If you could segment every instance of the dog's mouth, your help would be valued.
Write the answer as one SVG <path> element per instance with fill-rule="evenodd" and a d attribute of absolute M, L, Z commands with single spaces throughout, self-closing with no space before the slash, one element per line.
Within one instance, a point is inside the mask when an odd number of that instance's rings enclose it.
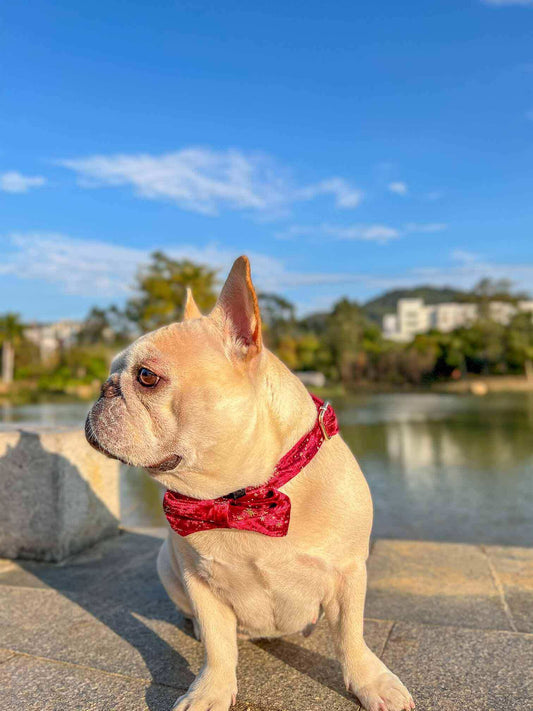
<path fill-rule="evenodd" d="M 182 459 L 181 455 L 174 454 L 155 465 L 147 466 L 143 467 L 152 473 L 162 472 L 166 472 L 176 468 L 178 466 Z"/>
<path fill-rule="evenodd" d="M 85 435 L 88 442 L 94 449 L 109 458 L 114 459 L 131 466 L 132 463 L 108 451 L 98 440 L 94 432 L 90 418 L 90 412 L 86 419 L 85 426 Z M 139 466 L 147 470 L 151 473 L 167 472 L 177 467 L 183 458 L 180 455 L 174 454 L 153 465 L 132 465 Z"/>
<path fill-rule="evenodd" d="M 85 423 L 85 436 L 88 443 L 97 451 L 112 459 L 117 459 L 122 462 L 119 457 L 116 456 L 111 453 L 101 445 L 96 436 L 93 429 L 89 413 L 87 416 Z"/>

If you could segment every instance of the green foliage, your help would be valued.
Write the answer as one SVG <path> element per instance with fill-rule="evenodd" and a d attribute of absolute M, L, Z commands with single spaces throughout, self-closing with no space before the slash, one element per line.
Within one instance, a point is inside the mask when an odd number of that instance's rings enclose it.
<path fill-rule="evenodd" d="M 519 300 L 529 298 L 528 294 L 524 292 L 513 292 L 513 284 L 511 280 L 507 279 L 497 279 L 483 278 L 475 285 L 469 297 L 480 300 L 506 301 L 513 303 Z"/>
<path fill-rule="evenodd" d="M 209 310 L 215 303 L 216 272 L 202 265 L 198 265 L 188 260 L 175 260 L 160 252 L 153 252 L 149 265 L 137 274 L 135 286 L 136 295 L 127 302 L 124 312 L 128 320 L 143 332 L 148 331 L 182 319 L 185 302 L 186 287 L 190 287 L 200 310 Z"/>
<path fill-rule="evenodd" d="M 56 391 L 63 391 L 69 386 L 80 384 L 91 384 L 96 381 L 101 383 L 107 378 L 110 364 L 114 351 L 101 345 L 94 346 L 75 347 L 64 351 L 57 362 L 52 367 L 44 368 L 38 379 L 38 385 L 41 390 Z"/>
<path fill-rule="evenodd" d="M 9 385 L 13 380 L 15 375 L 15 366 L 18 362 L 18 356 L 27 344 L 24 334 L 24 328 L 17 313 L 8 312 L 0 317 L 0 340 L 2 380 Z"/>
<path fill-rule="evenodd" d="M 528 363 L 530 368 L 533 361 L 533 319 L 531 315 L 526 313 L 516 314 L 506 331 L 503 345 L 505 356 L 505 360 L 508 365 L 510 371 L 514 373 L 522 372 L 528 368 Z"/>
<path fill-rule="evenodd" d="M 16 380 L 22 380 L 34 377 L 40 374 L 42 370 L 39 349 L 35 344 L 23 338 L 16 351 L 15 371 L 14 375 Z"/>
<path fill-rule="evenodd" d="M 533 373 L 533 320 L 530 313 L 518 313 L 506 327 L 489 319 L 488 303 L 494 299 L 515 302 L 526 295 L 513 293 L 509 282 L 484 279 L 471 292 L 423 287 L 417 289 L 392 291 L 362 306 L 346 298 L 339 300 L 329 312 L 312 314 L 298 320 L 293 304 L 277 294 L 263 293 L 258 294 L 263 321 L 263 333 L 267 344 L 293 371 L 322 371 L 330 383 L 350 387 L 362 382 L 418 385 L 441 379 L 456 378 L 469 374 Z M 7 341 L 14 347 L 16 358 L 15 379 L 29 383 L 38 382 L 40 390 L 63 392 L 78 386 L 86 388 L 106 379 L 112 355 L 138 334 L 182 318 L 186 286 L 191 287 L 200 309 L 206 311 L 215 304 L 216 272 L 186 260 L 176 261 L 157 251 L 147 266 L 136 277 L 136 295 L 128 301 L 125 308 L 92 308 L 83 324 L 74 347 L 61 349 L 52 363 L 42 363 L 36 346 L 24 339 L 24 329 L 16 313 L 0 316 L 0 345 Z M 478 322 L 447 334 L 435 331 L 416 336 L 411 343 L 401 344 L 384 340 L 376 321 L 382 314 L 395 308 L 398 299 L 409 296 L 422 298 L 429 304 L 456 300 L 477 302 L 480 306 Z"/>
<path fill-rule="evenodd" d="M 24 328 L 17 313 L 9 312 L 0 316 L 0 345 L 7 341 L 11 343 L 16 348 L 17 346 L 23 339 Z"/>
<path fill-rule="evenodd" d="M 97 307 L 93 307 L 83 322 L 81 329 L 77 335 L 77 342 L 81 345 L 92 345 L 96 343 L 105 342 L 109 337 L 111 333 L 111 325 L 108 311 Z"/>
<path fill-rule="evenodd" d="M 361 379 L 368 366 L 373 345 L 381 340 L 379 329 L 368 321 L 359 305 L 346 299 L 342 299 L 334 305 L 333 309 L 326 322 L 325 341 L 329 348 L 332 358 L 332 375 L 336 375 L 339 380 L 345 384 Z"/>

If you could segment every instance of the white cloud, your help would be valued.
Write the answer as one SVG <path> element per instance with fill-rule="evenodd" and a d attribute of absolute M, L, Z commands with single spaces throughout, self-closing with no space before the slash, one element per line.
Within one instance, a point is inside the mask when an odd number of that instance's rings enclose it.
<path fill-rule="evenodd" d="M 41 176 L 25 176 L 16 171 L 9 171 L 0 174 L 0 191 L 11 193 L 26 193 L 32 188 L 41 187 L 46 183 L 46 179 Z"/>
<path fill-rule="evenodd" d="M 383 224 L 358 224 L 345 226 L 323 223 L 315 226 L 309 225 L 293 225 L 285 230 L 276 233 L 276 238 L 286 240 L 301 237 L 325 238 L 345 241 L 358 240 L 376 242 L 382 244 L 399 237 L 400 233 L 397 229 Z"/>
<path fill-rule="evenodd" d="M 389 183 L 388 188 L 390 192 L 403 196 L 406 196 L 408 192 L 408 187 L 406 183 L 399 181 Z"/>
<path fill-rule="evenodd" d="M 433 190 L 435 191 L 431 191 L 425 195 L 425 199 L 431 202 L 434 202 L 440 200 L 444 195 L 444 191 L 440 190 Z"/>
<path fill-rule="evenodd" d="M 431 266 L 407 270 L 402 269 L 396 274 L 373 274 L 350 271 L 350 263 L 344 272 L 300 272 L 291 270 L 283 261 L 269 255 L 247 251 L 251 261 L 254 281 L 259 290 L 286 293 L 290 299 L 296 290 L 296 304 L 301 312 L 309 312 L 317 303 L 325 310 L 337 299 L 344 295 L 355 298 L 393 288 L 410 287 L 422 284 L 447 285 L 470 289 L 482 277 L 511 279 L 522 290 L 529 291 L 533 282 L 533 264 L 494 264 L 470 252 L 454 250 L 449 265 Z M 61 293 L 92 298 L 98 296 L 121 301 L 129 295 L 134 276 L 139 267 L 148 263 L 149 251 L 116 245 L 107 242 L 77 239 L 65 235 L 48 233 L 19 233 L 4 237 L 3 259 L 0 265 L 0 275 L 10 275 L 29 280 L 42 280 L 55 285 Z M 208 244 L 202 247 L 180 245 L 164 247 L 164 252 L 175 258 L 187 258 L 219 269 L 222 279 L 239 253 L 222 248 L 215 244 Z"/>
<path fill-rule="evenodd" d="M 170 200 L 185 210 L 214 215 L 223 209 L 265 213 L 283 213 L 295 202 L 312 200 L 321 195 L 332 195 L 337 208 L 352 209 L 360 203 L 363 193 L 343 178 L 333 177 L 308 185 L 296 185 L 289 171 L 264 154 L 254 153 L 246 154 L 237 150 L 216 151 L 208 148 L 192 147 L 175 152 L 158 155 L 144 154 L 98 155 L 77 159 L 61 160 L 59 164 L 76 172 L 80 185 L 87 188 L 107 186 L 111 187 L 130 186 L 139 197 L 156 200 Z"/>
<path fill-rule="evenodd" d="M 58 285 L 64 293 L 89 296 L 98 293 L 105 296 L 113 296 L 125 293 L 138 266 L 146 260 L 146 253 L 141 250 L 117 246 L 104 242 L 75 239 L 60 234 L 50 233 L 16 233 L 7 236 L 8 247 L 4 249 L 4 257 L 0 266 L 0 274 L 8 274 L 31 280 L 37 279 Z"/>
<path fill-rule="evenodd" d="M 355 240 L 372 241 L 380 243 L 385 243 L 391 240 L 396 239 L 400 236 L 400 232 L 396 229 L 382 224 L 372 224 L 368 225 L 355 225 L 348 227 L 339 227 L 328 225 L 323 226 L 326 234 L 340 240 Z"/>
<path fill-rule="evenodd" d="M 277 239 L 288 240 L 303 237 L 322 238 L 326 237 L 341 241 L 356 240 L 375 242 L 379 244 L 384 244 L 408 234 L 414 233 L 431 234 L 445 230 L 448 226 L 443 223 L 409 223 L 400 228 L 382 224 L 369 224 L 337 225 L 323 223 L 315 226 L 309 225 L 294 225 L 275 234 Z"/>
<path fill-rule="evenodd" d="M 338 208 L 349 209 L 353 209 L 359 205 L 363 198 L 363 192 L 355 188 L 342 178 L 331 178 L 305 188 L 301 189 L 297 192 L 301 199 L 312 199 L 323 194 L 331 194 L 335 199 L 335 203 Z"/>
<path fill-rule="evenodd" d="M 404 233 L 414 233 L 431 234 L 443 231 L 447 229 L 447 224 L 443 223 L 407 223 L 404 227 Z"/>
<path fill-rule="evenodd" d="M 533 6 L 533 0 L 481 0 L 484 4 L 492 6 Z"/>
<path fill-rule="evenodd" d="M 465 289 L 471 288 L 482 278 L 486 277 L 498 280 L 503 279 L 510 279 L 516 287 L 527 292 L 531 292 L 531 285 L 533 281 L 533 263 L 519 263 L 515 264 L 495 263 L 483 258 L 479 255 L 465 250 L 453 250 L 450 255 L 452 262 L 451 266 L 428 267 L 413 269 L 410 274 L 419 284 L 423 281 L 442 285 L 446 284 Z"/>
<path fill-rule="evenodd" d="M 97 295 L 113 298 L 124 298 L 130 293 L 134 277 L 139 267 L 148 263 L 150 251 L 115 245 L 107 242 L 77 239 L 59 233 L 12 233 L 5 238 L 8 246 L 4 249 L 3 260 L 0 264 L 0 275 L 10 275 L 29 280 L 42 280 L 57 285 L 63 293 L 89 297 Z M 246 251 L 252 263 L 254 280 L 259 289 L 269 291 L 284 290 L 300 286 L 324 284 L 352 283 L 363 278 L 359 275 L 348 273 L 301 273 L 289 271 L 281 260 L 264 254 Z M 164 252 L 175 259 L 188 259 L 220 269 L 221 276 L 227 273 L 238 253 L 209 244 L 203 247 L 187 245 L 165 246 Z"/>
<path fill-rule="evenodd" d="M 451 258 L 455 261 L 461 262 L 466 264 L 470 264 L 479 261 L 480 258 L 478 254 L 465 250 L 456 249 L 451 252 Z"/>

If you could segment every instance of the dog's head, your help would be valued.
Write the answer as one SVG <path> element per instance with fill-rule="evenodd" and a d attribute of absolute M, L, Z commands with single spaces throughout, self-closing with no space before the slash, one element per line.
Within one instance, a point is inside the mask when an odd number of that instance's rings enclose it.
<path fill-rule="evenodd" d="M 110 376 L 103 386 L 100 397 L 89 413 L 86 423 L 86 436 L 91 445 L 106 455 L 145 469 L 155 478 L 169 488 L 191 496 L 217 496 L 232 491 L 249 468 L 249 455 L 258 423 L 257 380 L 260 376 L 264 356 L 259 309 L 247 258 L 241 256 L 234 264 L 215 307 L 209 316 L 202 316 L 189 290 L 183 321 L 159 329 L 140 338 L 113 360 Z"/>

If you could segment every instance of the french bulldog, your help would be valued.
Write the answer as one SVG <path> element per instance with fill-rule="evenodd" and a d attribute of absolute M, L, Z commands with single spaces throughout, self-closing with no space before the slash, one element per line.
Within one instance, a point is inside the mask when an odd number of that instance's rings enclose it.
<path fill-rule="evenodd" d="M 157 567 L 162 584 L 183 615 L 192 619 L 205 648 L 205 664 L 189 689 L 172 707 L 178 711 L 226 711 L 236 702 L 238 638 L 271 638 L 308 630 L 324 614 L 334 641 L 346 686 L 368 711 L 400 711 L 415 708 L 412 698 L 403 684 L 367 646 L 363 637 L 363 616 L 366 588 L 366 564 L 373 513 L 369 488 L 356 460 L 339 434 L 325 440 L 306 466 L 280 490 L 290 499 L 290 523 L 286 535 L 274 537 L 256 531 L 224 528 L 197 531 L 185 536 L 171 529 L 159 553 Z M 317 408 L 304 386 L 263 343 L 260 312 L 247 257 L 240 257 L 234 264 L 212 312 L 203 317 L 188 289 L 183 321 L 171 324 L 139 338 L 113 361 L 110 375 L 88 416 L 86 426 L 87 441 L 106 455 L 144 469 L 161 485 L 183 497 L 208 501 L 250 487 L 260 487 L 271 478 L 278 461 L 317 424 Z"/>

